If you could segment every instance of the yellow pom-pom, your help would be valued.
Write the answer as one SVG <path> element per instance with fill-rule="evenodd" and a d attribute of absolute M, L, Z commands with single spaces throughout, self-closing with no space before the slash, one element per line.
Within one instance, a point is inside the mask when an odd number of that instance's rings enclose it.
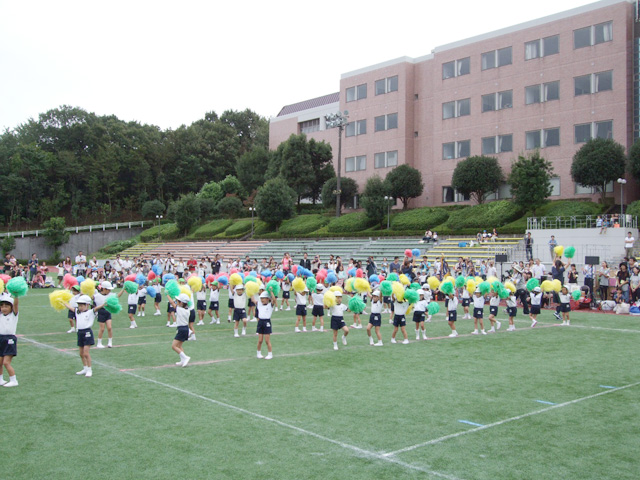
<path fill-rule="evenodd" d="M 491 284 L 492 284 L 497 281 L 498 281 L 498 278 L 494 276 L 489 276 L 487 279 L 487 281 Z"/>
<path fill-rule="evenodd" d="M 556 279 L 551 281 L 552 285 L 553 291 L 558 292 L 560 292 L 562 288 L 562 284 L 561 284 L 560 280 Z"/>
<path fill-rule="evenodd" d="M 183 293 L 190 297 L 191 300 L 192 298 L 192 293 L 191 289 L 187 286 L 186 285 L 182 285 L 181 287 L 180 285 L 180 293 Z"/>
<path fill-rule="evenodd" d="M 241 276 L 239 274 L 235 273 L 229 277 L 229 284 L 233 286 L 235 286 L 243 284 L 243 280 Z"/>
<path fill-rule="evenodd" d="M 335 306 L 337 303 L 335 294 L 330 290 L 325 293 L 323 297 L 323 302 L 325 307 L 329 308 Z"/>
<path fill-rule="evenodd" d="M 339 285 L 335 285 L 329 288 L 330 291 L 344 293 L 344 290 Z"/>
<path fill-rule="evenodd" d="M 477 276 L 476 275 L 475 280 L 476 285 L 478 285 L 484 281 L 481 277 Z"/>
<path fill-rule="evenodd" d="M 95 293 L 95 281 L 91 279 L 85 279 L 80 285 L 82 294 L 89 296 L 89 297 L 93 297 Z"/>
<path fill-rule="evenodd" d="M 544 280 L 541 284 L 541 289 L 545 292 L 550 292 L 554 290 L 552 281 L 548 280 Z"/>
<path fill-rule="evenodd" d="M 299 293 L 303 292 L 306 287 L 306 283 L 305 282 L 301 277 L 298 277 L 293 280 L 292 284 L 292 288 L 298 293 Z"/>
<path fill-rule="evenodd" d="M 64 289 L 62 290 L 55 290 L 49 294 L 49 298 L 51 306 L 57 311 L 61 311 L 65 309 L 65 303 L 67 303 L 72 299 L 73 295 L 70 291 Z"/>
<path fill-rule="evenodd" d="M 191 287 L 192 291 L 197 293 L 198 292 L 202 289 L 202 278 L 196 275 L 193 275 L 188 278 L 187 282 L 190 287 Z"/>
<path fill-rule="evenodd" d="M 404 300 L 404 288 L 400 282 L 394 282 L 396 281 L 392 282 L 392 293 L 400 303 Z"/>
<path fill-rule="evenodd" d="M 260 284 L 256 282 L 248 282 L 245 286 L 245 291 L 248 297 L 252 297 L 258 293 L 260 289 Z"/>
<path fill-rule="evenodd" d="M 355 290 L 354 284 L 356 279 L 353 277 L 351 277 L 347 279 L 345 283 L 345 290 L 348 292 L 353 293 Z"/>
<path fill-rule="evenodd" d="M 564 247 L 561 245 L 559 245 L 554 248 L 554 252 L 556 255 L 556 256 L 560 257 L 562 256 L 564 252 Z"/>
<path fill-rule="evenodd" d="M 440 280 L 436 277 L 434 276 L 430 276 L 427 280 L 427 282 L 431 290 L 435 291 L 439 288 L 440 284 Z"/>
<path fill-rule="evenodd" d="M 515 293 L 516 292 L 516 288 L 514 284 L 510 281 L 506 281 L 504 285 L 506 289 L 510 291 L 511 293 Z"/>
<path fill-rule="evenodd" d="M 362 278 L 356 278 L 353 285 L 356 292 L 361 293 L 367 292 L 371 292 L 371 287 L 369 283 L 366 279 Z"/>
<path fill-rule="evenodd" d="M 0 279 L 0 294 L 4 292 L 5 288 L 4 280 Z"/>
<path fill-rule="evenodd" d="M 473 279 L 469 279 L 466 284 L 466 288 L 469 293 L 474 293 L 476 288 L 476 281 Z"/>
<path fill-rule="evenodd" d="M 410 285 L 411 283 L 411 282 L 408 276 L 404 274 L 400 274 L 399 279 L 401 284 L 404 285 Z"/>

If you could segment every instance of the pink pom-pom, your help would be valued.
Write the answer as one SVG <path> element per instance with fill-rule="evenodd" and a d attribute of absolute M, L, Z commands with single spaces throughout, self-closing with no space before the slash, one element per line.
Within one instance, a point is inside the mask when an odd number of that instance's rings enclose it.
<path fill-rule="evenodd" d="M 411 249 L 406 249 L 404 253 L 407 258 L 411 258 L 413 256 L 412 251 Z"/>
<path fill-rule="evenodd" d="M 232 268 L 229 272 L 230 275 L 236 273 L 237 273 L 240 271 L 236 268 Z"/>
<path fill-rule="evenodd" d="M 147 279 L 149 281 L 151 281 L 155 279 L 156 278 L 156 274 L 152 271 L 151 270 L 148 274 Z"/>
<path fill-rule="evenodd" d="M 356 277 L 358 278 L 362 278 L 364 277 L 364 273 L 362 269 L 358 268 L 356 272 Z"/>
<path fill-rule="evenodd" d="M 299 265 L 293 265 L 291 271 L 292 269 L 292 273 L 295 275 L 297 274 L 298 266 Z"/>
<path fill-rule="evenodd" d="M 382 275 L 379 275 L 379 277 L 380 283 L 386 280 L 386 276 Z"/>
<path fill-rule="evenodd" d="M 215 281 L 215 276 L 212 274 L 208 274 L 206 278 L 206 283 L 211 283 Z"/>
<path fill-rule="evenodd" d="M 124 279 L 126 283 L 126 281 L 130 281 L 135 282 L 136 280 L 136 276 L 135 274 L 131 274 L 127 276 L 126 275 L 125 279 Z"/>
<path fill-rule="evenodd" d="M 77 279 L 70 274 L 66 274 L 63 278 L 63 284 L 64 288 L 69 289 L 70 289 L 75 286 L 79 284 L 78 283 Z"/>
<path fill-rule="evenodd" d="M 6 285 L 11 279 L 11 277 L 9 275 L 5 274 L 0 274 L 0 278 L 3 282 Z M 68 274 L 67 274 L 67 275 L 71 276 Z M 73 277 L 72 277 L 72 278 L 76 279 Z M 77 281 L 76 282 L 77 284 Z"/>

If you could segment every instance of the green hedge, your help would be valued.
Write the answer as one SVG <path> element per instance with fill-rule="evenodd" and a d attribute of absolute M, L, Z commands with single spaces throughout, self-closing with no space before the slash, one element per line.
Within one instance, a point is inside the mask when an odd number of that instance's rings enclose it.
<path fill-rule="evenodd" d="M 536 211 L 536 216 L 573 216 L 596 215 L 600 214 L 603 210 L 603 205 L 588 201 L 563 200 L 548 203 Z"/>
<path fill-rule="evenodd" d="M 233 224 L 233 220 L 229 219 L 218 219 L 220 220 L 215 220 L 199 227 L 195 231 L 192 236 L 194 238 L 210 238 L 223 232 Z"/>
<path fill-rule="evenodd" d="M 179 231 L 175 223 L 170 223 L 152 227 L 140 233 L 140 238 L 142 242 L 148 242 L 152 241 L 156 239 L 162 239 L 164 240 L 175 239 L 179 237 Z"/>
<path fill-rule="evenodd" d="M 391 217 L 391 228 L 394 230 L 424 230 L 431 229 L 435 226 L 446 222 L 449 217 L 450 212 L 442 208 L 424 207 L 398 213 Z"/>
<path fill-rule="evenodd" d="M 121 240 L 112 242 L 106 245 L 99 250 L 99 252 L 109 255 L 111 255 L 122 252 L 124 250 L 134 246 L 138 243 L 137 238 L 126 240 Z"/>
<path fill-rule="evenodd" d="M 330 222 L 330 218 L 319 214 L 312 214 L 310 215 L 301 215 L 289 220 L 284 221 L 279 228 L 279 232 L 284 236 L 288 236 L 311 233 L 321 228 Z"/>
<path fill-rule="evenodd" d="M 240 220 L 236 220 L 226 229 L 222 235 L 227 236 L 232 236 L 243 235 L 251 231 L 251 219 L 242 219 Z"/>
<path fill-rule="evenodd" d="M 327 225 L 327 231 L 330 233 L 352 233 L 361 231 L 370 228 L 377 223 L 367 218 L 364 212 L 357 212 L 355 213 L 347 214 L 337 218 L 333 218 Z"/>
<path fill-rule="evenodd" d="M 452 212 L 444 226 L 456 234 L 461 233 L 463 229 L 475 230 L 475 234 L 479 230 L 497 228 L 507 224 L 516 219 L 523 213 L 517 205 L 507 200 L 503 200 L 469 207 Z M 440 235 L 442 230 L 437 230 Z"/>
<path fill-rule="evenodd" d="M 629 215 L 636 216 L 640 216 L 640 200 L 639 200 L 632 203 L 625 209 L 625 213 Z"/>

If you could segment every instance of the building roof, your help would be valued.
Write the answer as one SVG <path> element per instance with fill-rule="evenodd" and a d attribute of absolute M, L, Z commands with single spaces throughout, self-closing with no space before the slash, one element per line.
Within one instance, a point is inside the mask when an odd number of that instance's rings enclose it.
<path fill-rule="evenodd" d="M 321 106 L 330 104 L 335 103 L 339 101 L 339 92 L 334 93 L 311 99 L 293 104 L 285 106 L 280 111 L 277 116 L 278 117 Z"/>

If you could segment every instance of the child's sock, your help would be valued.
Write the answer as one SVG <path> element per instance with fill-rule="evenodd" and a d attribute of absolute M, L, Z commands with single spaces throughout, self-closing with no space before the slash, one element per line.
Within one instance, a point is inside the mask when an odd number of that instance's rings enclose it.
<path fill-rule="evenodd" d="M 182 352 L 179 353 L 180 358 L 183 362 L 187 357 L 186 355 L 183 350 Z"/>

